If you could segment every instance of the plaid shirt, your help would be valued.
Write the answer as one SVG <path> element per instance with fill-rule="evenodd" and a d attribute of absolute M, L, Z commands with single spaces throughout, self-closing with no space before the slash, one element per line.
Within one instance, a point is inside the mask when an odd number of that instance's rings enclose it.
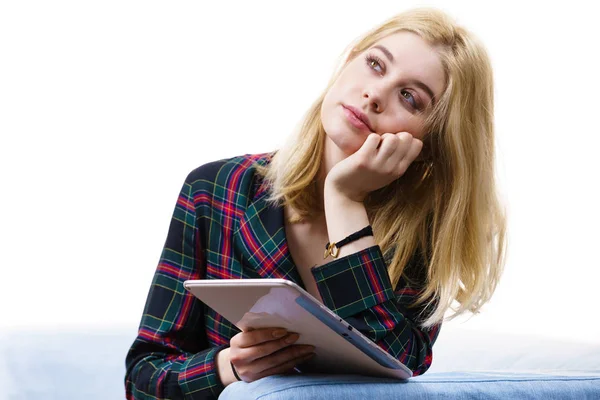
<path fill-rule="evenodd" d="M 239 332 L 237 328 L 185 290 L 182 283 L 189 279 L 267 278 L 285 278 L 305 287 L 292 260 L 286 241 L 282 208 L 266 204 L 267 189 L 253 167 L 253 162 L 268 163 L 273 153 L 240 156 L 208 163 L 192 171 L 187 177 L 178 197 L 164 246 L 149 292 L 137 336 L 127 355 L 125 385 L 127 399 L 187 398 L 194 399 L 216 399 L 224 388 L 218 376 L 215 359 L 217 353 L 228 346 L 230 338 Z M 427 331 L 418 327 L 417 314 L 422 308 L 409 308 L 419 291 L 417 286 L 409 284 L 403 275 L 395 291 L 389 279 L 386 262 L 380 247 L 376 245 L 311 269 L 324 304 L 403 363 L 417 375 L 424 373 L 432 362 L 432 348 L 439 331 L 439 325 Z M 404 271 L 423 271 L 415 260 Z"/>

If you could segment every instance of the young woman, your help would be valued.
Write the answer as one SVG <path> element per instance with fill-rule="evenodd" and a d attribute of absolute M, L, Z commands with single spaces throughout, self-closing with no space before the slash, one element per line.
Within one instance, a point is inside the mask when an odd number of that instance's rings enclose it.
<path fill-rule="evenodd" d="M 312 347 L 294 344 L 299 335 L 276 328 L 241 332 L 182 288 L 186 279 L 286 278 L 299 284 L 417 374 L 425 373 L 432 361 L 432 349 L 446 311 L 452 307 L 455 316 L 467 311 L 476 312 L 492 295 L 502 271 L 505 248 L 505 216 L 497 198 L 494 171 L 493 82 L 489 58 L 479 41 L 439 10 L 419 9 L 401 13 L 364 35 L 349 47 L 341 67 L 309 110 L 302 126 L 283 148 L 270 153 L 243 155 L 202 165 L 189 174 L 180 193 L 136 338 L 127 356 L 126 390 L 128 398 L 216 398 L 226 385 L 238 380 L 253 381 L 269 375 L 284 373 L 311 357 Z M 357 232 L 359 237 L 339 246 L 332 245 Z"/>

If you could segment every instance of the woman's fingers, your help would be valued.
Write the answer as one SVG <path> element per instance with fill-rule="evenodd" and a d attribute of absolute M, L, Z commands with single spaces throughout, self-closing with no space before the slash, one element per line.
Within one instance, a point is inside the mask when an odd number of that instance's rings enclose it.
<path fill-rule="evenodd" d="M 292 360 L 300 358 L 312 353 L 314 351 L 315 347 L 311 345 L 292 345 L 294 346 L 289 346 L 267 356 L 255 360 L 248 365 L 248 368 L 255 374 L 270 370 L 275 367 L 288 363 Z"/>
<path fill-rule="evenodd" d="M 279 328 L 263 328 L 250 331 L 242 332 L 236 335 L 231 339 L 230 344 L 233 346 L 241 348 L 246 348 L 270 341 L 276 340 L 286 336 L 288 333 L 285 329 Z"/>
<path fill-rule="evenodd" d="M 416 139 L 411 139 L 410 146 L 406 154 L 400 161 L 397 165 L 396 171 L 400 176 L 404 174 L 410 165 L 417 157 L 422 150 L 423 144 L 420 140 Z"/>
<path fill-rule="evenodd" d="M 387 133 L 382 136 L 382 143 L 377 153 L 378 163 L 382 163 L 382 167 L 391 167 L 398 164 L 406 152 L 406 148 L 409 144 L 406 139 L 402 139 L 396 134 Z"/>
<path fill-rule="evenodd" d="M 282 338 L 268 341 L 249 347 L 239 349 L 236 353 L 236 358 L 243 363 L 248 363 L 267 356 L 277 352 L 284 348 L 289 346 L 297 341 L 300 336 L 296 333 L 290 333 Z"/>
<path fill-rule="evenodd" d="M 314 357 L 315 353 L 311 352 L 290 360 L 284 363 L 264 371 L 255 379 L 259 379 L 263 377 L 278 374 L 282 374 L 287 372 L 293 369 L 294 367 L 307 361 Z"/>
<path fill-rule="evenodd" d="M 274 370 L 280 367 L 290 369 L 295 365 L 294 360 L 302 358 L 314 351 L 314 346 L 306 345 L 293 345 L 299 338 L 298 333 L 289 333 L 285 330 L 273 328 L 259 329 L 251 331 L 241 332 L 233 337 L 230 341 L 229 357 L 231 362 L 235 367 L 238 374 L 246 381 L 251 381 L 261 374 L 264 376 L 270 375 L 264 371 Z"/>
<path fill-rule="evenodd" d="M 422 149 L 423 144 L 421 140 L 414 138 L 409 132 L 401 132 L 396 134 L 386 133 L 381 136 L 382 141 L 377 153 L 377 159 L 376 163 L 379 164 L 382 172 L 395 173 L 399 173 L 403 174 L 408 167 L 416 158 Z"/>
<path fill-rule="evenodd" d="M 370 158 L 374 152 L 378 150 L 382 144 L 382 136 L 376 133 L 372 133 L 367 136 L 365 141 L 361 147 L 357 152 L 363 156 L 363 157 Z"/>

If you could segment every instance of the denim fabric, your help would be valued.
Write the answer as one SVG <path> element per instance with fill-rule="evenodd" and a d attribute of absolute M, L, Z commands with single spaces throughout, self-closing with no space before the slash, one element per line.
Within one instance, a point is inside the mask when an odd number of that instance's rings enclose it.
<path fill-rule="evenodd" d="M 344 398 L 351 399 L 363 396 L 367 400 L 413 397 L 415 399 L 451 399 L 504 398 L 508 400 L 539 398 L 550 400 L 557 398 L 599 399 L 600 359 L 600 345 L 572 342 L 559 342 L 539 337 L 499 335 L 489 332 L 485 334 L 463 330 L 452 334 L 447 330 L 437 343 L 437 357 L 428 372 L 405 383 L 360 377 L 330 376 L 314 377 L 304 376 L 285 380 L 281 377 L 265 379 L 252 384 L 237 383 L 228 387 L 222 398 L 259 398 L 268 400 L 276 398 L 300 398 L 298 392 L 306 398 Z M 95 400 L 124 399 L 125 354 L 137 332 L 137 327 L 133 325 L 128 327 L 112 327 L 103 331 L 79 328 L 67 331 L 0 329 L 0 400 L 76 399 Z M 534 375 L 526 371 L 539 371 L 540 368 L 553 369 L 553 375 L 542 374 Z M 481 370 L 509 371 L 513 373 L 480 373 Z M 535 391 L 535 397 L 521 394 L 529 388 Z M 469 370 L 473 372 L 447 373 L 452 370 Z M 546 385 L 552 389 L 552 394 L 547 394 Z M 506 382 L 500 382 L 500 376 L 504 377 Z"/>
<path fill-rule="evenodd" d="M 500 400 L 533 399 L 554 400 L 575 399 L 579 400 L 592 399 L 600 399 L 600 371 L 568 373 L 561 371 L 555 373 L 525 372 L 453 372 L 425 374 L 405 381 L 397 381 L 348 375 L 320 375 L 276 376 L 268 377 L 252 383 L 238 382 L 228 386 L 218 400 L 260 399 L 265 400 L 280 399 L 284 400 L 343 399 L 447 399 Z"/>

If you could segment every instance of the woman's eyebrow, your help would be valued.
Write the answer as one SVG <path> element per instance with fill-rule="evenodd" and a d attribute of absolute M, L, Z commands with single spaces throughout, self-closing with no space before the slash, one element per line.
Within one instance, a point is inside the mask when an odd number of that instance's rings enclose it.
<path fill-rule="evenodd" d="M 432 90 L 424 83 L 419 80 L 414 79 L 406 81 L 409 85 L 413 85 L 418 87 L 429 95 L 430 99 L 431 97 L 432 106 L 435 106 L 435 101 L 436 103 L 435 97 Z M 372 47 L 378 49 L 384 53 L 391 63 L 394 64 L 394 58 L 390 51 L 385 47 L 381 45 L 375 45 Z"/>
<path fill-rule="evenodd" d="M 372 47 L 378 49 L 383 52 L 390 61 L 392 63 L 394 63 L 394 58 L 390 51 L 385 47 L 381 45 L 376 45 Z"/>

